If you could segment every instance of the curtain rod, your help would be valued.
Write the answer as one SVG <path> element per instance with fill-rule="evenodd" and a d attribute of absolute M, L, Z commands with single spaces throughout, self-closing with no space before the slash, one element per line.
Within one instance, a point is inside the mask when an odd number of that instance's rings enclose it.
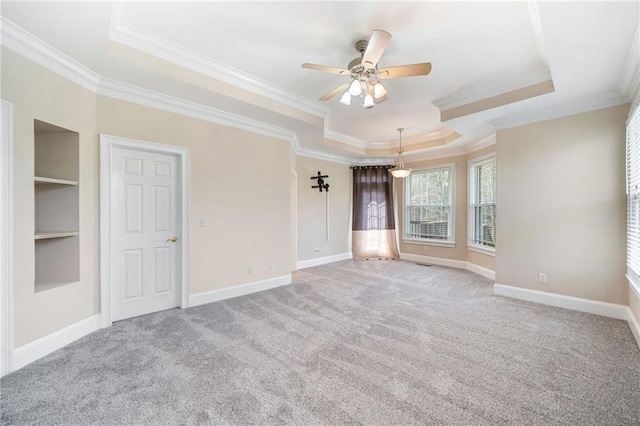
<path fill-rule="evenodd" d="M 385 168 L 391 168 L 396 167 L 393 165 L 373 165 L 369 166 L 350 166 L 350 169 L 366 169 Z"/>

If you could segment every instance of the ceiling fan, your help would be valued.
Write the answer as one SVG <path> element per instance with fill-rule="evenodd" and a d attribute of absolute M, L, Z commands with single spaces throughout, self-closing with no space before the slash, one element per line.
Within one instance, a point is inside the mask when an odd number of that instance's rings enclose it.
<path fill-rule="evenodd" d="M 350 105 L 352 96 L 362 98 L 362 107 L 370 108 L 387 100 L 387 90 L 380 80 L 413 76 L 429 75 L 432 67 L 430 62 L 392 67 L 379 70 L 377 65 L 391 38 L 391 34 L 383 30 L 375 29 L 369 40 L 361 40 L 355 43 L 356 50 L 360 53 L 360 57 L 353 59 L 349 64 L 347 69 L 343 69 L 321 65 L 306 63 L 302 64 L 303 68 L 327 72 L 341 75 L 350 76 L 351 80 L 332 90 L 318 99 L 325 102 L 343 91 L 340 102 L 346 105 Z"/>

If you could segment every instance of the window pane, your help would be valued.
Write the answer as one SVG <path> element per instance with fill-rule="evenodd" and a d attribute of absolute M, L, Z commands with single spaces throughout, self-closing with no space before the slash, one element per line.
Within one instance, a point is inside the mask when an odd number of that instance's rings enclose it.
<path fill-rule="evenodd" d="M 449 217 L 450 209 L 448 206 L 444 207 L 424 206 L 414 206 L 409 208 L 409 221 L 408 225 L 407 236 L 413 238 L 448 239 L 449 235 Z"/>
<path fill-rule="evenodd" d="M 495 247 L 496 235 L 495 216 L 496 208 L 496 160 L 494 156 L 490 158 L 477 163 L 472 166 L 471 211 L 471 243 L 490 247 Z"/>
<path fill-rule="evenodd" d="M 406 179 L 407 189 L 407 203 L 405 215 L 406 220 L 405 229 L 405 236 L 409 238 L 418 238 L 444 240 L 450 240 L 450 224 L 451 208 L 450 195 L 452 172 L 452 167 L 440 168 L 414 172 Z"/>
<path fill-rule="evenodd" d="M 474 213 L 473 241 L 474 243 L 491 247 L 495 247 L 495 205 L 491 205 L 487 206 L 474 206 Z"/>

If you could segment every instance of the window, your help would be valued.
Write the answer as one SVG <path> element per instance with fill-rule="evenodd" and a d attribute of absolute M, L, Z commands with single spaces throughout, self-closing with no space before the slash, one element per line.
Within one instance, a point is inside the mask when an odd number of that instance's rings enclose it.
<path fill-rule="evenodd" d="M 452 193 L 454 169 L 453 164 L 434 168 L 415 171 L 405 179 L 405 239 L 420 241 L 453 242 L 452 211 Z"/>
<path fill-rule="evenodd" d="M 471 163 L 470 168 L 470 244 L 491 250 L 495 249 L 496 237 L 496 162 L 495 153 L 489 156 L 478 159 Z"/>
<path fill-rule="evenodd" d="M 635 105 L 635 110 L 631 113 L 627 123 L 626 159 L 627 181 L 627 265 L 636 275 L 640 275 L 640 231 L 639 227 L 640 205 L 640 103 Z"/>

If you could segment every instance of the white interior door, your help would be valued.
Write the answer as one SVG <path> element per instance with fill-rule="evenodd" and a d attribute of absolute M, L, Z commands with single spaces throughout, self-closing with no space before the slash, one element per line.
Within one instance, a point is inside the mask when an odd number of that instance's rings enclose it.
<path fill-rule="evenodd" d="M 179 299 L 177 266 L 180 262 L 179 244 L 180 214 L 178 200 L 179 176 L 177 156 L 124 148 L 114 148 L 111 164 L 111 320 L 115 321 L 179 306 Z"/>

